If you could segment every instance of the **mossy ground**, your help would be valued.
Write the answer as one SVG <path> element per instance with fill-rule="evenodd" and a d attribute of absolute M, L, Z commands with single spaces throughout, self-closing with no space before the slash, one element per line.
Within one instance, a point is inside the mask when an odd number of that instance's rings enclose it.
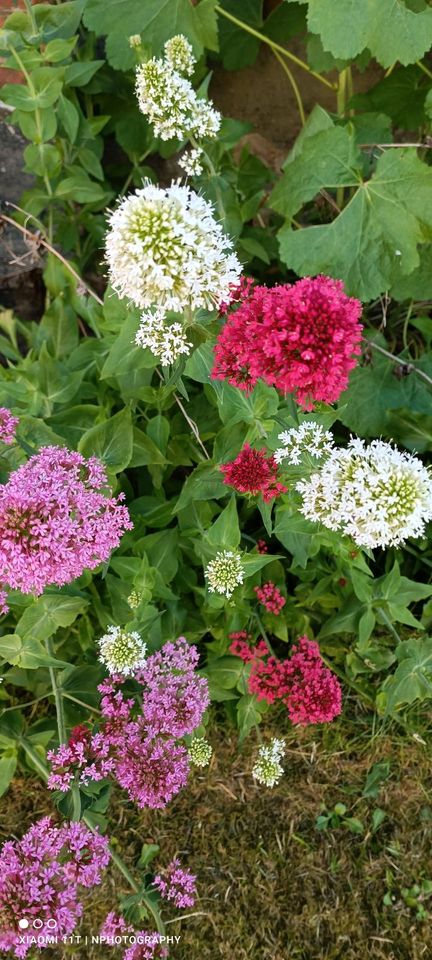
<path fill-rule="evenodd" d="M 118 793 L 112 808 L 111 830 L 119 839 L 119 850 L 132 869 L 144 842 L 161 844 L 160 864 L 177 854 L 199 877 L 200 900 L 194 909 L 168 926 L 169 933 L 182 936 L 172 953 L 173 960 L 332 960 L 418 960 L 430 956 L 432 936 L 429 919 L 418 920 L 416 906 L 406 906 L 400 890 L 432 877 L 432 811 L 429 802 L 432 773 L 426 745 L 378 722 L 357 708 L 356 716 L 342 718 L 326 728 L 287 729 L 285 774 L 279 785 L 271 790 L 257 786 L 249 775 L 256 747 L 252 736 L 240 750 L 234 732 L 230 734 L 220 725 L 213 728 L 214 757 L 209 770 L 194 772 L 189 786 L 164 812 L 139 812 Z M 46 790 L 31 779 L 17 779 L 3 804 L 2 839 L 12 834 L 18 836 L 50 808 Z M 97 933 L 104 914 L 116 906 L 117 896 L 128 892 L 122 879 L 112 867 L 104 884 L 89 895 L 80 933 Z M 350 816 L 361 819 L 365 826 L 363 835 L 354 835 L 344 826 L 319 832 L 315 824 L 323 804 L 328 809 L 343 801 Z M 44 951 L 45 960 L 69 958 L 96 960 L 121 956 L 117 950 L 80 945 Z M 390 772 L 376 800 L 362 798 L 367 772 L 379 760 L 390 761 Z M 371 831 L 373 811 L 378 807 L 386 813 L 385 821 L 375 834 Z M 393 895 L 393 906 L 385 906 L 382 900 L 389 889 Z"/>

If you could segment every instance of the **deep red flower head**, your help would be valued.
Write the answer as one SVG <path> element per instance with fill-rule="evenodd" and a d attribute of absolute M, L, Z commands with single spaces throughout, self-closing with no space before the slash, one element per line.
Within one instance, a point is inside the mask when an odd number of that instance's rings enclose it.
<path fill-rule="evenodd" d="M 290 658 L 282 661 L 270 656 L 267 661 L 260 659 L 253 659 L 248 684 L 249 692 L 270 704 L 279 700 L 285 704 L 291 721 L 301 725 L 329 722 L 341 713 L 342 705 L 342 692 L 338 679 L 323 663 L 318 644 L 302 635 L 293 647 Z"/>
<path fill-rule="evenodd" d="M 258 450 L 251 448 L 247 442 L 234 461 L 221 465 L 220 469 L 224 475 L 224 483 L 233 487 L 240 493 L 262 494 L 264 501 L 267 502 L 283 493 L 287 492 L 287 488 L 277 480 L 278 466 L 273 456 L 267 456 L 265 449 Z"/>
<path fill-rule="evenodd" d="M 215 348 L 215 361 L 211 377 L 226 380 L 233 385 L 245 390 L 251 390 L 260 378 L 284 393 L 292 393 L 305 410 L 313 409 L 314 401 L 335 402 L 347 385 L 349 372 L 356 364 L 362 327 L 359 321 L 362 307 L 360 301 L 345 296 L 342 281 L 323 276 L 305 278 L 293 284 L 280 285 L 270 289 L 259 285 L 248 292 L 238 308 L 230 314 L 219 335 Z"/>

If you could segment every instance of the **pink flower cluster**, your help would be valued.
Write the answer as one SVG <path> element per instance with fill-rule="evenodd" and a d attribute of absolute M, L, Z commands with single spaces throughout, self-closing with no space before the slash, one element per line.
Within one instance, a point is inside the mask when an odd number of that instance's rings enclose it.
<path fill-rule="evenodd" d="M 86 459 L 79 453 L 63 448 L 52 446 L 43 448 L 24 465 L 11 474 L 7 483 L 0 487 L 0 524 L 2 532 L 0 551 L 0 582 L 24 593 L 41 593 L 49 584 L 62 585 L 75 579 L 87 568 L 93 569 L 108 558 L 112 550 L 118 546 L 122 533 L 132 527 L 127 508 L 119 503 L 123 496 L 107 497 L 102 491 L 107 482 L 106 472 L 101 462 L 95 458 Z"/>
<path fill-rule="evenodd" d="M 342 691 L 338 680 L 323 663 L 318 644 L 302 635 L 293 647 L 290 659 L 280 661 L 271 655 L 265 662 L 262 656 L 250 658 L 238 653 L 242 658 L 251 661 L 251 670 L 248 684 L 249 692 L 270 704 L 280 700 L 287 708 L 291 722 L 303 725 L 329 722 L 341 713 L 342 705 Z"/>
<path fill-rule="evenodd" d="M 268 552 L 269 548 L 267 542 L 263 539 L 258 539 L 256 546 L 257 548 L 258 553 L 263 554 L 269 553 Z"/>
<path fill-rule="evenodd" d="M 189 871 L 182 868 L 179 859 L 175 858 L 166 868 L 162 875 L 158 873 L 155 877 L 153 883 L 163 898 L 173 902 L 175 906 L 181 909 L 194 906 L 196 894 L 196 876 Z"/>
<path fill-rule="evenodd" d="M 14 441 L 17 426 L 19 422 L 19 418 L 13 416 L 8 408 L 0 407 L 0 441 L 7 445 L 11 445 Z"/>
<path fill-rule="evenodd" d="M 286 600 L 277 587 L 272 581 L 268 581 L 260 587 L 255 585 L 254 590 L 260 603 L 270 612 L 271 612 L 278 616 L 286 602 Z"/>
<path fill-rule="evenodd" d="M 161 651 L 152 654 L 134 678 L 141 687 L 142 701 L 138 710 L 134 698 L 125 698 L 122 689 L 124 678 L 120 675 L 112 675 L 98 687 L 102 694 L 101 707 L 103 720 L 97 733 L 92 736 L 88 731 L 72 738 L 67 745 L 49 753 L 52 769 L 48 784 L 51 789 L 67 790 L 74 780 L 85 783 L 112 775 L 140 807 L 160 808 L 165 806 L 186 783 L 189 771 L 189 760 L 186 746 L 178 740 L 198 727 L 209 702 L 208 685 L 205 679 L 197 675 L 196 670 L 199 655 L 195 647 L 188 644 L 184 637 L 165 644 Z"/>
<path fill-rule="evenodd" d="M 241 493 L 262 494 L 265 503 L 287 492 L 287 487 L 280 483 L 277 478 L 278 466 L 273 456 L 267 456 L 265 449 L 258 450 L 251 448 L 247 442 L 233 462 L 221 465 L 220 469 L 224 476 L 224 483 L 231 486 Z"/>
<path fill-rule="evenodd" d="M 226 379 L 233 385 L 245 390 L 251 390 L 261 378 L 284 393 L 292 393 L 305 410 L 313 409 L 314 402 L 321 401 L 333 404 L 347 386 L 349 373 L 356 363 L 362 328 L 360 324 L 361 302 L 345 295 L 341 281 L 322 276 L 305 278 L 293 284 L 280 285 L 270 289 L 260 286 L 247 291 L 239 307 L 230 314 L 218 337 L 215 349 L 215 360 L 212 376 L 216 379 Z"/>
<path fill-rule="evenodd" d="M 136 931 L 132 925 L 127 923 L 124 918 L 111 911 L 105 919 L 100 932 L 100 937 L 105 939 L 104 946 L 117 946 L 121 942 L 130 944 L 123 955 L 123 960 L 162 960 L 168 956 L 168 949 L 160 941 L 159 935 L 145 930 Z"/>
<path fill-rule="evenodd" d="M 81 823 L 64 823 L 57 827 L 46 817 L 32 825 L 20 841 L 10 841 L 5 843 L 0 855 L 0 950 L 11 951 L 16 958 L 24 957 L 31 948 L 30 934 L 35 934 L 31 922 L 37 917 L 43 922 L 36 932 L 40 937 L 48 937 L 54 933 L 47 921 L 54 919 L 56 923 L 55 934 L 60 937 L 70 935 L 82 913 L 82 905 L 79 899 L 80 887 L 90 888 L 100 883 L 102 870 L 107 866 L 110 856 L 107 839 L 98 834 L 94 834 Z M 29 920 L 28 939 L 18 924 L 21 919 Z"/>
<path fill-rule="evenodd" d="M 229 634 L 229 638 L 232 641 L 229 648 L 230 653 L 237 656 L 247 663 L 268 655 L 268 649 L 264 640 L 260 639 L 255 646 L 249 645 L 253 637 L 246 631 L 238 631 Z"/>

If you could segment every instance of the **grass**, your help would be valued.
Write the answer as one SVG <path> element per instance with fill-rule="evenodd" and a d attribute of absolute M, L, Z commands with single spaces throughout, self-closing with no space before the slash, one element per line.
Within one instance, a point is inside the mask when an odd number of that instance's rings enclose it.
<path fill-rule="evenodd" d="M 419 960 L 430 955 L 432 933 L 428 919 L 417 919 L 417 905 L 408 906 L 401 890 L 432 877 L 431 809 L 428 799 L 432 776 L 426 745 L 400 736 L 398 729 L 385 727 L 358 708 L 356 716 L 342 719 L 325 728 L 286 728 L 287 753 L 284 778 L 273 791 L 256 785 L 250 775 L 255 747 L 253 736 L 240 751 L 235 736 L 220 725 L 212 729 L 215 754 L 209 769 L 194 773 L 189 785 L 165 811 L 138 811 L 119 793 L 115 793 L 110 825 L 119 842 L 118 848 L 132 870 L 144 841 L 161 844 L 160 865 L 176 854 L 199 876 L 200 899 L 195 908 L 168 926 L 169 933 L 182 936 L 172 954 L 173 960 L 351 960 Z M 45 789 L 30 778 L 16 780 L 4 804 L 1 837 L 20 834 L 50 807 Z M 81 933 L 97 933 L 104 914 L 115 907 L 118 894 L 129 892 L 114 869 L 110 869 L 106 881 L 88 897 Z M 365 828 L 363 835 L 353 834 L 345 825 L 319 832 L 315 822 L 323 806 L 330 811 L 337 802 L 345 803 L 347 815 L 361 820 Z M 388 760 L 391 770 L 377 798 L 361 798 L 367 774 L 374 762 Z M 108 949 L 81 945 L 44 951 L 47 958 L 105 958 Z M 378 807 L 387 814 L 380 828 L 372 833 L 372 813 Z M 388 890 L 393 898 L 391 906 L 382 904 Z M 107 954 L 117 959 L 122 953 L 111 949 Z"/>

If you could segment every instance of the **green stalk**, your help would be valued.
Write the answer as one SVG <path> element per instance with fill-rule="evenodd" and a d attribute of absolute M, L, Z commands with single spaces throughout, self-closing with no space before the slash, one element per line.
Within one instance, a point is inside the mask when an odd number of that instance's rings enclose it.
<path fill-rule="evenodd" d="M 39 108 L 35 106 L 34 114 L 38 137 L 38 143 L 35 145 L 38 147 L 42 169 L 44 170 L 43 179 L 49 200 L 51 200 L 53 193 L 47 171 L 45 165 L 41 148 L 43 143 L 42 130 L 42 122 Z M 26 69 L 22 61 L 14 47 L 10 47 L 9 49 L 18 65 L 19 69 L 23 73 L 31 95 L 34 98 L 36 98 L 36 91 L 30 75 Z M 52 243 L 52 212 L 49 207 L 48 238 Z"/>
<path fill-rule="evenodd" d="M 306 121 L 305 113 L 302 99 L 298 85 L 291 71 L 278 51 L 273 48 L 273 52 L 289 80 L 297 103 L 302 126 L 304 126 Z"/>
<path fill-rule="evenodd" d="M 352 96 L 353 91 L 351 67 L 347 67 L 339 73 L 339 79 L 337 91 L 337 112 L 342 119 L 348 115 L 347 107 L 348 103 Z M 344 187 L 337 187 L 336 200 L 337 207 L 341 210 L 344 203 Z"/>
<path fill-rule="evenodd" d="M 59 743 L 63 744 L 67 742 L 66 727 L 65 722 L 62 693 L 57 683 L 56 671 L 54 667 L 48 667 L 49 671 L 52 689 L 54 696 L 56 708 Z M 49 656 L 54 657 L 54 653 L 51 638 L 46 638 L 46 649 Z"/>
<path fill-rule="evenodd" d="M 215 10 L 219 14 L 229 20 L 241 29 L 248 33 L 289 59 L 330 89 L 335 90 L 336 85 L 311 69 L 307 63 L 299 58 L 283 47 L 272 40 L 264 34 L 258 31 L 246 23 L 240 20 L 225 9 L 216 4 Z"/>

